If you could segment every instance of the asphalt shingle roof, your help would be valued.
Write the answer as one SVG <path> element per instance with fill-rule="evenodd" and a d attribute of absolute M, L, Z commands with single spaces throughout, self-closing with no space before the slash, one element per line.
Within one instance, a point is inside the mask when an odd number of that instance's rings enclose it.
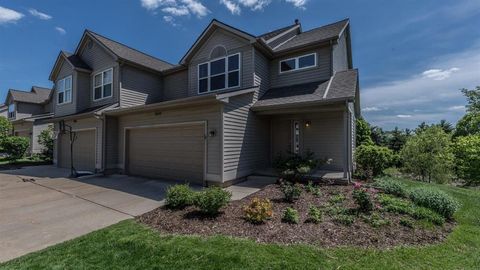
<path fill-rule="evenodd" d="M 68 61 L 75 67 L 84 69 L 89 70 L 91 70 L 91 68 L 78 56 L 74 54 L 64 51 L 63 52 L 67 57 Z"/>
<path fill-rule="evenodd" d="M 352 98 L 356 95 L 358 71 L 356 69 L 337 72 L 333 77 L 329 88 L 328 85 L 331 80 L 314 82 L 302 84 L 276 88 L 269 89 L 252 107 L 254 109 L 272 107 L 282 105 L 293 105 L 319 101 L 323 101 Z M 327 92 L 325 97 L 326 90 Z"/>
<path fill-rule="evenodd" d="M 297 24 L 293 24 L 279 29 L 274 30 L 270 32 L 262 34 L 257 37 L 262 38 L 268 40 L 296 26 L 297 26 Z"/>
<path fill-rule="evenodd" d="M 28 92 L 19 90 L 11 89 L 9 91 L 14 101 L 30 103 L 36 104 L 40 104 L 48 102 L 50 98 L 52 90 L 47 88 L 40 87 L 34 86 L 33 88 L 32 86 L 32 91 Z"/>
<path fill-rule="evenodd" d="M 273 51 L 276 52 L 284 51 L 298 47 L 308 45 L 308 44 L 331 39 L 338 37 L 342 30 L 345 28 L 349 21 L 350 20 L 346 19 L 341 21 L 331 24 L 316 28 L 308 31 L 302 32 L 286 43 L 280 46 Z"/>
<path fill-rule="evenodd" d="M 154 70 L 159 71 L 163 71 L 174 66 L 167 62 L 154 57 L 144 53 L 120 43 L 88 30 L 87 30 L 95 39 L 101 43 L 107 48 L 114 54 L 120 58 Z"/>

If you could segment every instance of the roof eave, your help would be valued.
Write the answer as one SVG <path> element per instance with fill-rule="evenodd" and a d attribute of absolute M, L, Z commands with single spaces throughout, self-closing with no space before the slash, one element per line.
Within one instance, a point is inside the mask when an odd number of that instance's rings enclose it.
<path fill-rule="evenodd" d="M 325 105 L 345 102 L 346 101 L 353 101 L 355 97 L 341 97 L 343 98 L 326 99 L 310 101 L 292 103 L 288 103 L 273 105 L 255 106 L 254 104 L 251 108 L 252 111 L 260 112 L 267 111 L 283 109 L 288 109 L 302 107 L 320 105 Z"/>

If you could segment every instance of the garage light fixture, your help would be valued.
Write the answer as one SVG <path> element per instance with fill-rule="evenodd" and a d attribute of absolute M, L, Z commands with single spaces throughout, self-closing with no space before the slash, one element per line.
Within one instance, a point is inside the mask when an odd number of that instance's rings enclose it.
<path fill-rule="evenodd" d="M 311 125 L 311 121 L 306 121 L 305 124 L 306 127 L 310 127 Z"/>

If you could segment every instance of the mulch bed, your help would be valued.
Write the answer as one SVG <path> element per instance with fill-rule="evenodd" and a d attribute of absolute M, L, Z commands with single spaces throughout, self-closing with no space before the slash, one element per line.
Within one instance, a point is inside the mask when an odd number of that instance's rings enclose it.
<path fill-rule="evenodd" d="M 323 222 L 316 224 L 307 222 L 308 209 L 310 205 L 320 206 L 329 204 L 329 198 L 335 194 L 342 194 L 346 196 L 346 200 L 341 204 L 346 207 L 354 208 L 355 204 L 352 198 L 353 186 L 321 186 L 322 195 L 318 197 L 304 191 L 300 199 L 293 203 L 288 203 L 283 200 L 283 194 L 277 184 L 268 186 L 256 193 L 239 201 L 231 202 L 216 219 L 203 216 L 195 208 L 190 207 L 180 210 L 172 210 L 162 207 L 156 209 L 137 218 L 141 222 L 150 226 L 163 233 L 169 233 L 187 235 L 223 235 L 249 238 L 258 242 L 288 244 L 305 243 L 323 247 L 352 246 L 386 248 L 402 245 L 421 245 L 437 243 L 445 239 L 454 227 L 454 223 L 448 222 L 443 225 L 432 228 L 417 226 L 410 228 L 400 225 L 399 221 L 404 215 L 381 213 L 384 218 L 390 220 L 392 224 L 374 228 L 358 216 L 351 226 L 335 223 L 329 215 L 323 214 Z M 263 224 L 255 225 L 244 220 L 243 207 L 250 202 L 253 197 L 268 198 L 273 202 L 274 217 Z M 285 207 L 292 207 L 299 211 L 300 219 L 299 224 L 290 224 L 282 222 L 282 215 Z"/>

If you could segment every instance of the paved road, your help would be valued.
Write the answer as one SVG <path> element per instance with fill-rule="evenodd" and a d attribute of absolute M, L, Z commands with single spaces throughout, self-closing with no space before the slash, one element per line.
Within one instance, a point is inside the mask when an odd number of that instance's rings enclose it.
<path fill-rule="evenodd" d="M 65 177 L 69 171 L 49 166 L 38 166 L 9 171 L 0 171 L 0 263 L 25 254 L 71 239 L 147 212 L 161 205 L 167 187 L 172 183 L 125 176 L 97 177 L 73 180 Z"/>

